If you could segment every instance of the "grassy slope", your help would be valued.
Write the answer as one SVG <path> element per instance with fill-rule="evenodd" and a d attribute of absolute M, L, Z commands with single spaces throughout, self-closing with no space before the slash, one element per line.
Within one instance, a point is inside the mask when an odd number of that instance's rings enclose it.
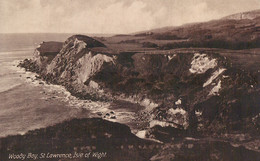
<path fill-rule="evenodd" d="M 152 48 L 163 49 L 186 48 L 194 47 L 215 48 L 236 49 L 236 50 L 240 49 L 259 48 L 260 46 L 260 36 L 259 38 L 260 30 L 260 23 L 259 10 L 246 13 L 251 15 L 255 15 L 256 18 L 252 19 L 239 19 L 225 18 L 217 20 L 213 20 L 208 22 L 188 24 L 182 26 L 176 27 L 167 27 L 141 32 L 135 34 L 127 35 L 117 35 L 110 37 L 97 38 L 108 46 L 116 50 L 147 50 L 151 47 Z M 149 42 L 155 44 L 155 45 L 148 44 L 144 45 L 145 42 Z"/>

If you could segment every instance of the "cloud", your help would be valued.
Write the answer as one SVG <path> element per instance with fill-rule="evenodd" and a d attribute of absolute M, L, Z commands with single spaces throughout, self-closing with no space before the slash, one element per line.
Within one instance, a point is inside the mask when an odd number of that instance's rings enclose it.
<path fill-rule="evenodd" d="M 153 0 L 69 0 L 0 0 L 0 32 L 10 32 L 14 33 L 19 32 L 35 32 L 86 33 L 128 33 L 166 26 L 174 26 L 192 22 L 205 21 L 222 17 L 233 13 L 256 9 L 260 7 L 260 0 L 235 0 L 237 1 L 229 0 Z"/>

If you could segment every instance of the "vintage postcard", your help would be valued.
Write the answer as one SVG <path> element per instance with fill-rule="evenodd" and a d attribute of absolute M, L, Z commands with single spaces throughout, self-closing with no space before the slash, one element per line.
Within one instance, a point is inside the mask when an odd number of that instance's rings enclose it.
<path fill-rule="evenodd" d="M 0 0 L 0 161 L 150 161 L 260 161 L 260 0 L 254 0 L 57 0 Z"/>

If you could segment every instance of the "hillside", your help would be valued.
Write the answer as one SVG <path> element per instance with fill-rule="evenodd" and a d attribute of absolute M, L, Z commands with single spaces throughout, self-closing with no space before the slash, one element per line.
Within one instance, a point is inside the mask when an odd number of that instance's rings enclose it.
<path fill-rule="evenodd" d="M 128 44 L 130 48 L 152 48 L 163 49 L 188 48 L 192 47 L 201 48 L 216 48 L 233 49 L 237 50 L 241 49 L 260 48 L 260 42 L 259 38 L 260 32 L 260 23 L 259 10 L 254 11 L 245 13 L 245 15 L 249 15 L 254 18 L 246 19 L 225 18 L 218 20 L 213 20 L 208 22 L 189 24 L 177 27 L 168 27 L 142 32 L 132 35 L 123 35 L 105 38 L 103 43 L 111 45 L 112 48 L 116 48 L 115 44 L 119 43 L 124 45 L 126 48 Z"/>

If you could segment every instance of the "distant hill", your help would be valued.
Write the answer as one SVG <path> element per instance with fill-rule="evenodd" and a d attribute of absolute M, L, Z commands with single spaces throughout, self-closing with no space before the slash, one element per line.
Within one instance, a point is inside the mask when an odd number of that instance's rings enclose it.
<path fill-rule="evenodd" d="M 106 38 L 106 42 L 103 42 L 109 44 L 122 43 L 126 46 L 126 44 L 131 45 L 131 49 L 133 49 L 135 44 L 137 48 L 138 47 L 145 48 L 143 47 L 162 49 L 164 50 L 180 48 L 188 48 L 192 47 L 197 48 L 220 48 L 236 50 L 244 49 L 259 48 L 260 46 L 260 10 L 256 10 L 250 12 L 240 13 L 229 16 L 223 18 L 218 20 L 214 20 L 207 22 L 186 24 L 181 26 L 175 27 L 165 27 L 157 29 L 140 32 L 134 34 L 130 36 L 129 35 L 117 37 Z M 117 46 L 113 46 L 114 49 Z"/>
<path fill-rule="evenodd" d="M 258 10 L 257 10 L 246 12 L 241 13 L 233 14 L 229 16 L 227 16 L 221 19 L 233 19 L 238 20 L 247 19 L 251 19 L 251 20 L 256 18 L 260 16 L 260 9 Z"/>

